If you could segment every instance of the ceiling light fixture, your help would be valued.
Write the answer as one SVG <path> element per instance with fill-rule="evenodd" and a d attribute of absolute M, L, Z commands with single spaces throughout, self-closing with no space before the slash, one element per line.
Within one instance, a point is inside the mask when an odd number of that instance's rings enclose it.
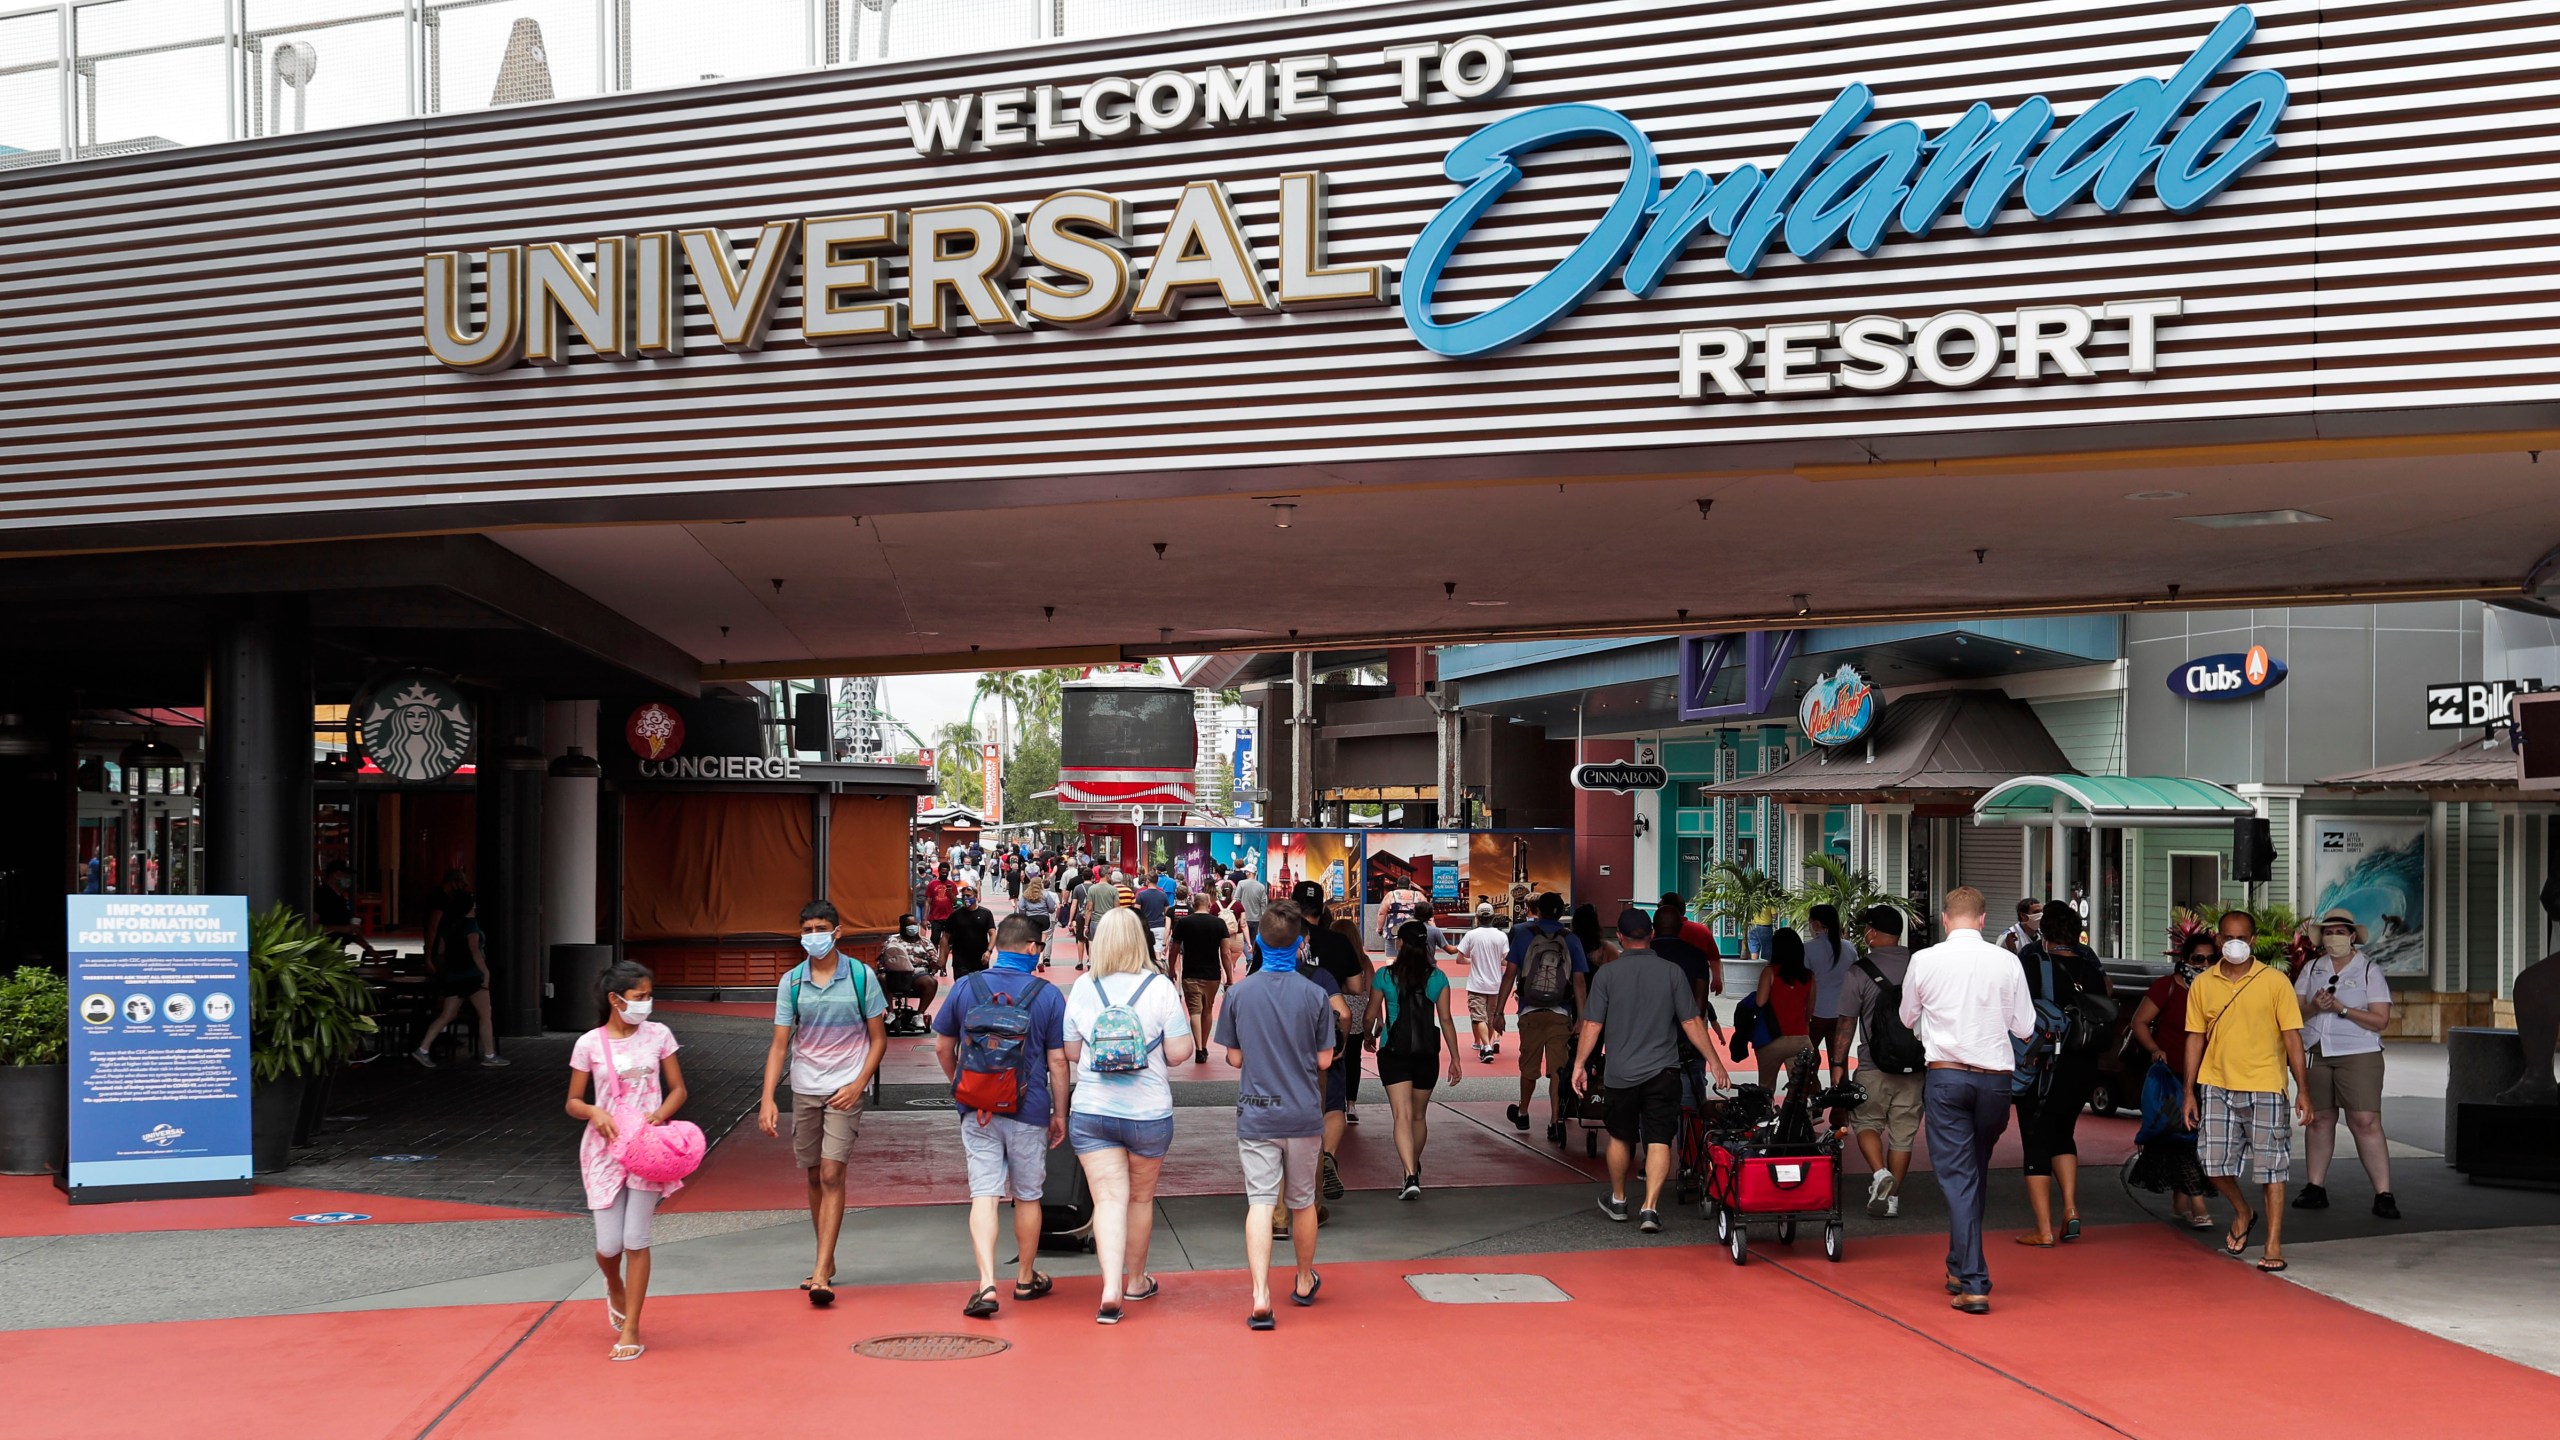
<path fill-rule="evenodd" d="M 2156 489 L 2128 493 L 2122 497 L 2129 501 L 2156 501 L 2186 498 L 2188 492 L 2171 489 Z"/>
<path fill-rule="evenodd" d="M 1810 611 L 1807 594 L 1797 593 L 1792 597 L 1795 603 L 1795 612 L 1798 617 L 1809 615 Z"/>
<path fill-rule="evenodd" d="M 2293 524 L 2328 523 L 2330 517 L 2297 509 L 2286 508 L 2272 510 L 2204 515 L 2186 515 L 2175 517 L 2180 521 L 2212 529 L 2230 529 Z"/>
<path fill-rule="evenodd" d="M 1295 503 L 1275 502 L 1270 507 L 1274 513 L 1277 528 L 1285 530 L 1291 528 L 1296 507 Z"/>
<path fill-rule="evenodd" d="M 1506 600 L 1494 599 L 1477 599 L 1464 602 L 1469 606 L 1479 608 L 1496 608 L 1506 606 L 1510 603 Z"/>

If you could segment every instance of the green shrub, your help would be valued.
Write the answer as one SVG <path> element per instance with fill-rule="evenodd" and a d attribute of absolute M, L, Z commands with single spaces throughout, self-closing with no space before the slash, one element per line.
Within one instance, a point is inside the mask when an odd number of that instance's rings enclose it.
<path fill-rule="evenodd" d="M 22 966 L 0 986 L 0 1064 L 19 1066 L 63 1064 L 68 1055 L 70 994 L 66 980 L 48 969 Z"/>
<path fill-rule="evenodd" d="M 280 904 L 251 916 L 249 956 L 252 1073 L 260 1081 L 327 1074 L 350 1054 L 360 1037 L 374 1031 L 372 994 L 336 941 L 298 913 Z"/>

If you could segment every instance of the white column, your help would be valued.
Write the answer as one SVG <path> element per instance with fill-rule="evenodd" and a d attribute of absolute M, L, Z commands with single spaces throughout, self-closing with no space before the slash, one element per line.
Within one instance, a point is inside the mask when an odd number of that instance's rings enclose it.
<path fill-rule="evenodd" d="M 544 878 L 543 937 L 544 945 L 595 943 L 598 884 L 598 777 L 594 774 L 553 774 L 544 779 L 542 874 Z M 592 701 L 548 702 L 543 728 L 552 760 L 566 756 L 572 749 L 589 758 L 594 754 L 597 705 Z M 569 768 L 593 771 L 591 766 Z"/>

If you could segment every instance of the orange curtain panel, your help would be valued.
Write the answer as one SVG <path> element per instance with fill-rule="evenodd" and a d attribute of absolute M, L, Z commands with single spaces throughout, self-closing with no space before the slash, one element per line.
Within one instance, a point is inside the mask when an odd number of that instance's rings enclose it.
<path fill-rule="evenodd" d="M 833 798 L 829 840 L 828 897 L 839 909 L 848 928 L 859 931 L 890 931 L 910 904 L 906 857 L 914 801 L 908 797 L 838 795 Z"/>
<path fill-rule="evenodd" d="M 624 799 L 625 936 L 632 941 L 699 939 L 751 934 L 791 934 L 797 930 L 797 915 L 810 898 L 813 858 L 813 802 L 807 794 L 628 793 Z M 891 907 L 887 923 L 893 923 L 898 907 Z"/>

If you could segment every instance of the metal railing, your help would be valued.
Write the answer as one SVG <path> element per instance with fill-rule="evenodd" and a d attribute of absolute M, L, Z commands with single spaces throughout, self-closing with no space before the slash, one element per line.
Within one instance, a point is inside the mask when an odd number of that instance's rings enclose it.
<path fill-rule="evenodd" d="M 141 151 L 802 70 L 989 51 L 1055 40 L 1133 34 L 1363 0 L 62 0 L 37 6 L 0 0 L 0 171 Z"/>

